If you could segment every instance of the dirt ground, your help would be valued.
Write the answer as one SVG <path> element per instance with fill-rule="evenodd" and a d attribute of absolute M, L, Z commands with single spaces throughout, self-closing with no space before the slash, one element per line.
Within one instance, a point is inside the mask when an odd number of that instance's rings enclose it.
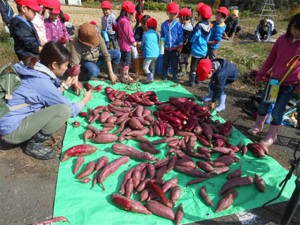
<path fill-rule="evenodd" d="M 58 156 L 56 159 L 45 161 L 37 160 L 24 154 L 22 150 L 24 146 L 12 146 L 4 143 L 0 143 L 0 209 L 0 225 L 27 225 L 51 217 L 52 213 L 56 182 L 59 163 Z M 219 113 L 224 119 L 233 121 L 238 118 L 235 124 L 236 128 L 247 136 L 246 130 L 255 122 L 241 110 L 243 105 L 251 94 L 252 88 L 244 84 L 235 84 L 228 90 L 227 107 L 225 112 Z M 241 221 L 241 216 L 233 215 L 206 221 L 199 222 L 193 224 L 247 224 L 251 225 L 274 224 L 279 224 L 282 215 L 286 204 L 282 203 L 252 210 L 251 213 L 257 216 L 256 219 L 248 219 Z M 281 165 L 288 169 L 290 164 L 288 162 L 292 157 L 293 150 L 289 148 L 288 144 L 291 139 L 298 140 L 300 131 L 290 127 L 282 127 L 280 131 L 277 143 L 271 147 L 270 151 L 272 157 L 276 159 Z M 73 22 L 77 26 L 84 21 L 89 21 L 95 19 L 99 20 L 100 9 L 85 9 L 77 7 L 63 7 L 63 11 L 70 14 Z M 182 78 L 179 83 L 181 84 L 197 97 L 205 95 L 207 91 L 207 84 L 202 84 L 192 88 L 186 86 L 186 79 Z M 64 134 L 65 128 L 61 128 L 54 136 L 55 148 L 60 155 L 60 146 Z M 299 206 L 291 223 L 292 224 L 300 224 L 300 211 Z M 252 140 L 258 140 L 266 134 L 267 126 L 262 135 L 256 138 L 248 137 Z M 164 13 L 156 13 L 155 18 L 165 18 Z M 288 182 L 294 182 L 293 179 Z"/>

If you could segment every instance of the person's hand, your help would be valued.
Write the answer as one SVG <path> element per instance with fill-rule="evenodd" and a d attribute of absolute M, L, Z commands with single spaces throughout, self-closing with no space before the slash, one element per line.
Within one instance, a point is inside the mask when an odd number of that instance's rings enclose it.
<path fill-rule="evenodd" d="M 116 75 L 113 73 L 111 74 L 110 75 L 110 79 L 112 82 L 112 84 L 115 84 L 116 83 L 118 79 Z"/>
<path fill-rule="evenodd" d="M 209 102 L 207 103 L 209 108 L 212 110 L 214 110 L 216 107 L 215 102 Z"/>
<path fill-rule="evenodd" d="M 82 100 L 85 104 L 92 99 L 93 95 L 92 97 L 92 89 L 90 89 L 90 90 L 85 92 L 84 94 L 84 98 Z"/>
<path fill-rule="evenodd" d="M 132 45 L 135 47 L 137 47 L 137 42 L 134 42 Z"/>

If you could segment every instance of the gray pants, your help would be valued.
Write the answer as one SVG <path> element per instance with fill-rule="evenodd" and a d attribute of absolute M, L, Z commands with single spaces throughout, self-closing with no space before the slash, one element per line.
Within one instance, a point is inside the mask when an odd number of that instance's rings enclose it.
<path fill-rule="evenodd" d="M 156 61 L 157 58 L 145 58 L 143 64 L 143 69 L 145 74 L 152 73 L 154 74 L 155 71 Z"/>
<path fill-rule="evenodd" d="M 40 131 L 45 135 L 51 134 L 61 128 L 70 117 L 71 113 L 70 109 L 67 105 L 63 104 L 58 104 L 60 105 L 56 105 L 44 108 L 30 115 L 24 119 L 18 128 L 9 134 L 2 137 L 5 142 L 12 144 L 18 144 L 26 141 L 32 138 L 36 134 Z"/>

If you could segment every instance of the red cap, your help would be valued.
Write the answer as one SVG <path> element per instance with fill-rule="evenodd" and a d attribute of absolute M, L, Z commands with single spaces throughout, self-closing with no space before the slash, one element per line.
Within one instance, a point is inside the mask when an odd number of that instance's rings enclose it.
<path fill-rule="evenodd" d="M 94 20 L 90 21 L 89 23 L 93 25 L 97 25 L 97 22 Z"/>
<path fill-rule="evenodd" d="M 197 12 L 198 12 L 200 8 L 204 5 L 206 5 L 204 3 L 200 2 L 197 6 Z"/>
<path fill-rule="evenodd" d="M 186 8 L 182 8 L 179 12 L 178 17 L 191 16 L 191 12 L 190 9 Z"/>
<path fill-rule="evenodd" d="M 124 1 L 122 4 L 121 8 L 125 11 L 129 13 L 136 13 L 135 9 L 135 5 L 130 1 Z"/>
<path fill-rule="evenodd" d="M 35 11 L 42 11 L 42 9 L 39 5 L 37 0 L 15 0 L 15 1 L 17 5 L 21 5 L 22 7 L 22 5 L 26 6 Z"/>
<path fill-rule="evenodd" d="M 64 14 L 64 17 L 66 21 L 70 21 L 70 15 L 68 14 Z"/>
<path fill-rule="evenodd" d="M 149 18 L 146 23 L 147 27 L 150 28 L 148 27 L 154 28 L 152 27 L 157 27 L 157 23 L 156 19 L 153 18 Z"/>
<path fill-rule="evenodd" d="M 60 14 L 61 8 L 60 3 L 59 6 L 55 6 L 54 8 L 50 13 L 58 15 Z"/>
<path fill-rule="evenodd" d="M 101 8 L 104 9 L 112 9 L 112 6 L 111 2 L 107 1 L 103 1 L 101 5 Z"/>
<path fill-rule="evenodd" d="M 227 17 L 229 13 L 228 9 L 226 7 L 222 6 L 223 7 L 219 7 L 219 10 L 218 8 L 217 13 L 222 13 Z"/>
<path fill-rule="evenodd" d="M 197 65 L 197 73 L 198 79 L 199 81 L 203 81 L 207 79 L 208 75 L 210 72 L 212 68 L 212 63 L 210 59 L 206 58 L 201 60 L 200 60 Z"/>
<path fill-rule="evenodd" d="M 212 11 L 211 7 L 205 4 L 201 6 L 198 11 L 198 14 L 201 15 L 202 18 L 206 20 L 210 19 L 212 16 Z"/>
<path fill-rule="evenodd" d="M 60 3 L 58 0 L 38 0 L 38 4 L 44 7 L 48 8 L 53 9 L 57 6 L 61 4 Z"/>
<path fill-rule="evenodd" d="M 174 2 L 171 2 L 167 4 L 166 10 L 167 12 L 176 14 L 179 13 L 179 6 L 178 4 Z"/>

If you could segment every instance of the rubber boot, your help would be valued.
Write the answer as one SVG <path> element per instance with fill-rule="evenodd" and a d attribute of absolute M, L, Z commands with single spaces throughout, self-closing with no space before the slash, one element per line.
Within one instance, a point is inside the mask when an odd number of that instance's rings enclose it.
<path fill-rule="evenodd" d="M 272 144 L 276 142 L 277 138 L 277 136 L 279 129 L 280 125 L 270 125 L 268 134 L 267 135 L 264 139 L 260 141 L 262 143 L 268 147 L 272 145 Z"/>
<path fill-rule="evenodd" d="M 200 100 L 206 102 L 210 102 L 212 99 L 213 95 L 213 91 L 209 88 L 209 94 L 206 96 L 201 98 Z"/>
<path fill-rule="evenodd" d="M 254 136 L 261 132 L 263 129 L 263 128 L 265 121 L 266 120 L 268 115 L 264 116 L 257 115 L 256 121 L 254 127 L 250 128 L 252 129 L 247 130 L 247 133 L 252 135 Z"/>
<path fill-rule="evenodd" d="M 141 83 L 147 84 L 152 83 L 154 78 L 153 73 L 147 73 L 146 76 L 146 80 Z"/>
<path fill-rule="evenodd" d="M 54 158 L 56 156 L 56 152 L 51 148 L 44 145 L 44 142 L 48 140 L 51 135 L 47 135 L 43 134 L 40 130 L 40 132 L 33 136 L 29 141 L 24 151 L 25 154 L 35 157 L 35 158 L 45 160 Z"/>
<path fill-rule="evenodd" d="M 195 72 L 191 72 L 189 75 L 189 79 L 188 83 L 189 81 L 189 86 L 192 87 L 194 87 L 195 86 L 196 74 Z"/>
<path fill-rule="evenodd" d="M 134 82 L 133 78 L 129 76 L 129 66 L 125 66 L 124 68 L 123 66 L 123 74 L 121 74 L 121 80 L 122 82 L 128 84 L 126 83 L 130 83 Z"/>
<path fill-rule="evenodd" d="M 226 107 L 225 103 L 226 101 L 226 97 L 227 95 L 226 94 L 222 94 L 220 98 L 220 101 L 218 107 L 217 107 L 214 109 L 218 112 L 224 111 Z"/>

